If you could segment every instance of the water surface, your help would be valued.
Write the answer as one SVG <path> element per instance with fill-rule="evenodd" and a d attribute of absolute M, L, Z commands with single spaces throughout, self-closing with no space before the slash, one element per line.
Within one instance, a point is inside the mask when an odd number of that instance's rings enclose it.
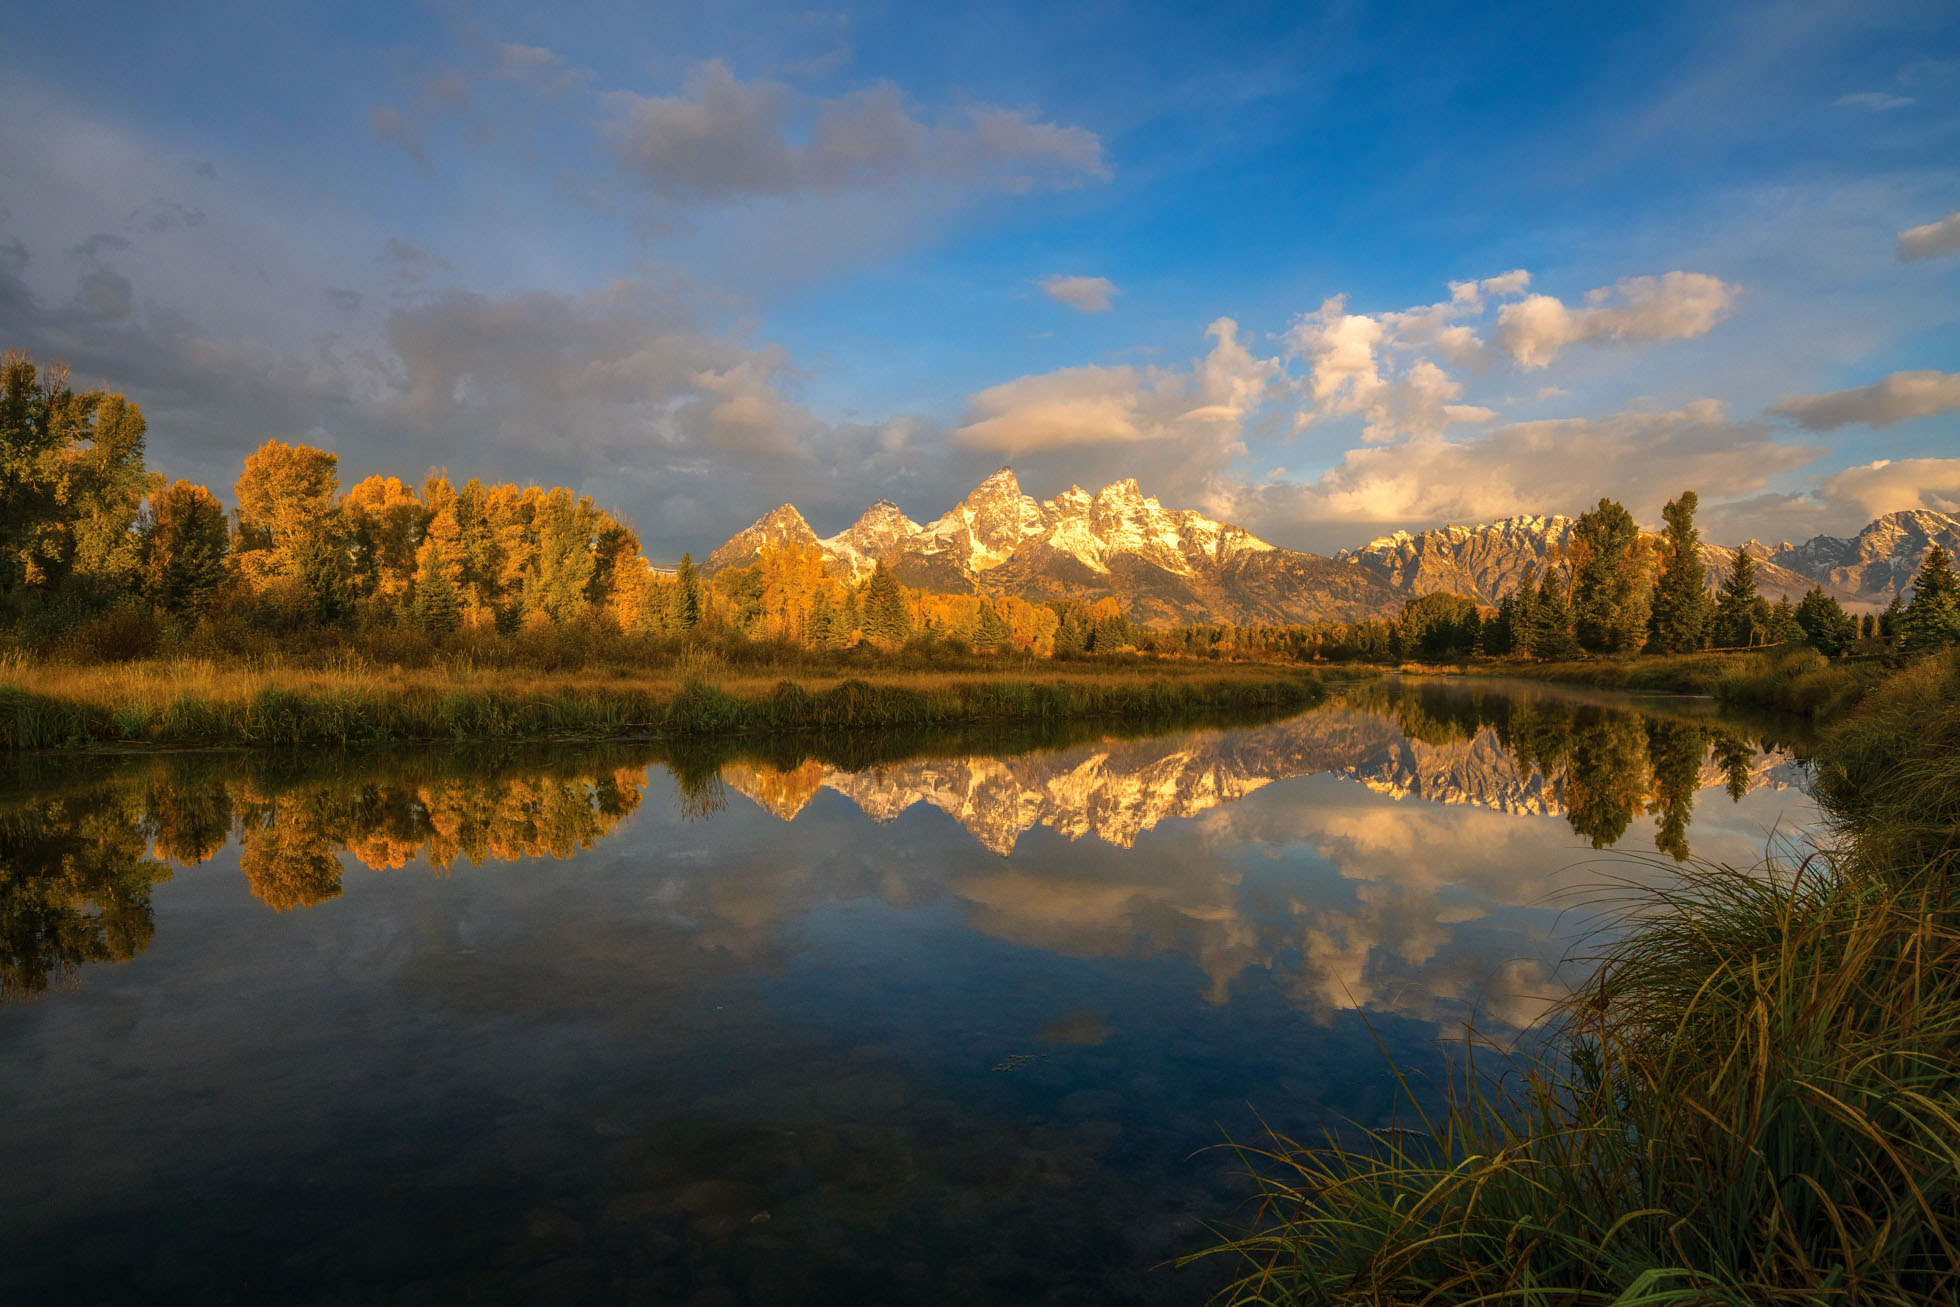
<path fill-rule="evenodd" d="M 1114 737 L 1093 726 L 962 737 L 782 741 L 667 754 L 649 743 L 310 756 L 243 754 L 16 760 L 0 806 L 0 1294 L 12 1302 L 1104 1303 L 1197 1301 L 1210 1281 L 1161 1266 L 1233 1220 L 1250 1188 L 1221 1139 L 1407 1119 L 1384 1047 L 1428 1096 L 1470 1021 L 1500 1042 L 1544 1012 L 1584 966 L 1571 957 L 1608 882 L 1660 880 L 1678 856 L 1753 862 L 1769 835 L 1815 822 L 1785 726 L 1724 716 L 1704 701 L 1576 693 L 1529 685 L 1383 682 L 1289 720 Z"/>

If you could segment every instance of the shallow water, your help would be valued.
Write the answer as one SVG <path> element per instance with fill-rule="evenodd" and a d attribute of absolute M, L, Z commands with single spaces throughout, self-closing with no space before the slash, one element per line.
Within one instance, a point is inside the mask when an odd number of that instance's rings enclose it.
<path fill-rule="evenodd" d="M 1619 884 L 1661 880 L 1677 855 L 1745 863 L 1816 821 L 1783 729 L 1720 715 L 1705 701 L 1574 693 L 1527 685 L 1392 682 L 1362 686 L 1290 721 L 1117 739 L 1080 727 L 1035 748 L 1027 737 L 783 742 L 667 758 L 651 743 L 302 757 L 234 754 L 18 762 L 0 808 L 0 1300 L 15 1302 L 1111 1303 L 1200 1301 L 1213 1279 L 1162 1265 L 1246 1216 L 1244 1165 L 1219 1142 L 1410 1118 L 1384 1049 L 1428 1099 L 1470 1020 L 1501 1045 L 1583 972 L 1574 950 Z"/>

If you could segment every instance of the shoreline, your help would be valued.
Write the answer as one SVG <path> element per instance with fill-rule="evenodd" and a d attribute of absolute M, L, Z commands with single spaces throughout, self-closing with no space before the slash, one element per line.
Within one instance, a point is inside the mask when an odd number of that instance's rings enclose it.
<path fill-rule="evenodd" d="M 205 663 L 43 668 L 0 684 L 0 753 L 44 752 L 146 753 L 163 750 L 313 746 L 364 747 L 437 742 L 626 739 L 665 740 L 1091 720 L 1168 720 L 1210 713 L 1298 711 L 1325 700 L 1327 689 L 1318 675 L 1294 666 L 1267 664 L 1071 664 L 1055 667 L 929 672 L 851 668 L 845 674 L 724 668 L 712 681 L 702 668 L 552 675 L 516 671 L 222 670 Z"/>

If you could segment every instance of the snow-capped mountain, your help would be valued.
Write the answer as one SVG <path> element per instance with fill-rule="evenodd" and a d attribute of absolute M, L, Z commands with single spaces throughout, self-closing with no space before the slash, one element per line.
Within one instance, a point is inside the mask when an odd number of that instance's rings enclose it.
<path fill-rule="evenodd" d="M 1377 580 L 1319 556 L 1280 549 L 1242 529 L 1189 510 L 1169 509 L 1128 478 L 1094 493 L 1075 487 L 1040 502 L 1023 492 L 1011 468 L 991 475 L 948 512 L 921 527 L 889 501 L 880 501 L 842 533 L 819 539 L 791 504 L 778 508 L 713 552 L 704 567 L 710 572 L 751 562 L 765 546 L 795 543 L 817 547 L 832 574 L 859 581 L 881 560 L 905 583 L 939 591 L 1015 595 L 1030 599 L 1115 596 L 1132 616 L 1145 620 L 1291 621 L 1356 620 L 1396 608 L 1399 598 Z"/>
<path fill-rule="evenodd" d="M 1937 544 L 1951 555 L 1960 554 L 1960 518 L 1929 510 L 1907 510 L 1882 515 L 1849 539 L 1820 535 L 1799 546 L 1785 542 L 1767 550 L 1767 562 L 1806 576 L 1827 587 L 1847 591 L 1868 602 L 1883 603 L 1902 590 L 1909 588 L 1927 553 Z"/>

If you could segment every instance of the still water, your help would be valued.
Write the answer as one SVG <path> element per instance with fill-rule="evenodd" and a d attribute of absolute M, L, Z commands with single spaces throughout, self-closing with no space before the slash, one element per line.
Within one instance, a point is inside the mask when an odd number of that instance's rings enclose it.
<path fill-rule="evenodd" d="M 1535 686 L 1391 681 L 1357 686 L 1302 717 L 1140 736 L 1064 727 L 1048 734 L 793 741 L 672 755 L 649 743 L 310 756 L 226 754 L 13 761 L 0 807 L 0 1302 L 1100 1303 L 1201 1301 L 1212 1279 L 1163 1265 L 1240 1217 L 1250 1186 L 1222 1140 L 1409 1118 L 1384 1050 L 1430 1095 L 1470 1022 L 1500 1044 L 1542 1012 L 1584 967 L 1575 952 L 1616 884 L 1659 880 L 1682 855 L 1744 863 L 1816 821 L 1789 727 L 1721 715 L 1708 702 L 1575 693 Z"/>

